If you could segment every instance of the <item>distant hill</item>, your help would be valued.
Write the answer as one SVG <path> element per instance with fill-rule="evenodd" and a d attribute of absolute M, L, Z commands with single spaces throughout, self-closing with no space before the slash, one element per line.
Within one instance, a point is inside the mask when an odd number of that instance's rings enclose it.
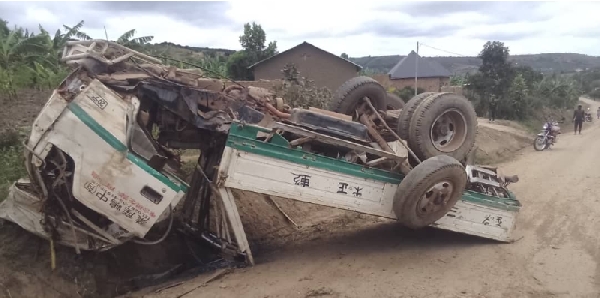
<path fill-rule="evenodd" d="M 600 57 L 571 53 L 546 53 L 542 54 L 516 55 L 510 56 L 509 60 L 517 65 L 529 66 L 544 73 L 561 72 L 565 73 L 574 72 L 580 69 L 582 70 L 596 68 L 600 67 Z M 481 64 L 481 60 L 476 57 L 430 57 L 438 62 L 453 73 L 459 75 L 476 71 Z M 394 55 L 392 56 L 371 56 L 356 58 L 350 58 L 351 61 L 360 65 L 377 73 L 387 73 L 398 61 L 405 56 Z"/>
<path fill-rule="evenodd" d="M 536 70 L 546 73 L 559 72 L 568 73 L 587 69 L 600 68 L 600 57 L 586 55 L 573 53 L 544 53 L 542 54 L 516 55 L 510 56 L 509 60 L 515 64 L 529 66 Z M 167 54 L 175 58 L 194 57 L 192 56 L 201 57 L 207 56 L 214 57 L 227 57 L 236 51 L 234 50 L 184 46 L 167 42 L 149 45 L 149 48 L 155 53 L 160 53 Z M 447 57 L 428 57 L 437 61 L 453 73 L 457 75 L 476 72 L 482 61 L 476 57 L 457 57 L 449 56 Z M 369 56 L 354 58 L 350 58 L 349 60 L 377 73 L 386 73 L 404 56 L 396 55 L 389 56 Z"/>
<path fill-rule="evenodd" d="M 160 43 L 147 45 L 147 48 L 154 53 L 159 53 L 164 55 L 168 55 L 176 59 L 194 57 L 226 57 L 236 52 L 235 50 L 221 49 L 217 48 L 199 47 L 195 47 L 185 46 L 168 42 L 164 42 Z"/>

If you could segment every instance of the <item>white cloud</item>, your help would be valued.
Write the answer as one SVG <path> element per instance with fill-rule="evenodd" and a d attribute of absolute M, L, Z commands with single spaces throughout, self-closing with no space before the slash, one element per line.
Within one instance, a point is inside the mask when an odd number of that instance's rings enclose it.
<path fill-rule="evenodd" d="M 176 13 L 167 14 L 160 10 L 132 15 L 105 12 L 101 14 L 82 13 L 89 10 L 89 3 L 66 2 L 59 4 L 50 2 L 38 3 L 23 2 L 15 3 L 6 2 L 0 6 L 0 17 L 8 20 L 13 24 L 23 25 L 35 30 L 39 22 L 49 31 L 57 30 L 63 23 L 73 25 L 81 18 L 86 18 L 86 24 L 94 24 L 93 28 L 83 30 L 96 37 L 104 37 L 103 23 L 106 27 L 109 37 L 113 38 L 130 29 L 137 29 L 137 35 L 153 35 L 155 42 L 168 41 L 184 45 L 240 49 L 238 37 L 242 32 L 242 23 L 256 21 L 265 29 L 268 41 L 277 40 L 280 52 L 306 40 L 334 54 L 347 53 L 351 56 L 406 54 L 415 49 L 417 41 L 451 52 L 467 55 L 476 55 L 487 40 L 503 40 L 513 54 L 521 54 L 547 52 L 577 52 L 592 55 L 600 55 L 600 42 L 596 40 L 600 32 L 600 22 L 595 21 L 595 14 L 600 8 L 600 2 L 538 2 L 539 6 L 531 2 L 523 4 L 507 2 L 497 3 L 466 3 L 452 4 L 441 2 L 433 4 L 375 0 L 358 2 L 310 1 L 297 2 L 281 1 L 234 1 L 221 12 L 234 26 L 225 26 L 214 28 L 199 27 L 193 20 L 175 17 Z M 428 56 L 437 56 L 450 54 L 423 46 L 419 53 Z M 209 17 L 198 8 L 197 19 Z"/>

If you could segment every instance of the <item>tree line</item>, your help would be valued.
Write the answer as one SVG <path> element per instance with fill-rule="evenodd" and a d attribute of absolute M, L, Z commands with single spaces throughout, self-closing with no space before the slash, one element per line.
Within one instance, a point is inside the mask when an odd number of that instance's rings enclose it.
<path fill-rule="evenodd" d="M 477 57 L 483 61 L 478 72 L 474 75 L 452 78 L 451 83 L 457 85 L 464 85 L 470 100 L 474 103 L 477 113 L 481 116 L 485 115 L 492 101 L 496 102 L 497 118 L 514 119 L 525 119 L 543 107 L 558 109 L 571 109 L 577 102 L 580 94 L 587 93 L 596 98 L 600 98 L 600 70 L 589 71 L 570 75 L 545 75 L 527 66 L 515 65 L 509 62 L 509 48 L 499 41 L 488 41 Z M 17 90 L 25 88 L 52 89 L 66 76 L 68 69 L 60 61 L 62 49 L 68 40 L 86 40 L 93 39 L 83 30 L 84 20 L 72 26 L 65 25 L 52 34 L 39 25 L 39 32 L 33 33 L 19 26 L 9 26 L 7 21 L 0 19 L 0 92 L 15 98 Z M 254 23 L 244 23 L 243 33 L 238 37 L 242 49 L 227 56 L 217 55 L 192 54 L 173 57 L 169 47 L 160 47 L 150 44 L 154 37 L 150 36 L 137 37 L 135 28 L 125 32 L 114 41 L 123 45 L 162 59 L 163 63 L 183 68 L 202 68 L 207 75 L 218 78 L 227 77 L 238 80 L 253 80 L 253 73 L 247 68 L 253 64 L 278 53 L 276 41 L 267 42 L 267 36 L 261 25 Z M 413 90 L 398 90 L 399 95 L 408 99 L 413 94 Z M 371 75 L 371 70 L 363 70 L 360 75 Z M 349 59 L 348 54 L 342 53 L 341 58 Z M 107 36 L 94 38 L 105 39 Z"/>
<path fill-rule="evenodd" d="M 496 117 L 500 119 L 524 120 L 533 116 L 538 112 L 546 108 L 557 110 L 573 109 L 577 103 L 579 96 L 590 91 L 582 78 L 588 76 L 582 73 L 578 76 L 556 74 L 544 75 L 528 66 L 521 66 L 513 64 L 508 61 L 510 53 L 509 48 L 499 41 L 488 41 L 478 56 L 483 62 L 476 74 L 468 76 L 452 78 L 451 83 L 465 86 L 469 99 L 473 102 L 478 115 L 482 116 L 487 114 L 490 104 L 496 103 Z"/>
<path fill-rule="evenodd" d="M 52 34 L 40 25 L 39 32 L 35 33 L 19 26 L 10 26 L 6 20 L 0 19 L 0 92 L 11 98 L 15 98 L 19 89 L 54 89 L 68 73 L 67 67 L 60 60 L 62 50 L 68 40 L 88 40 L 93 39 L 83 29 L 84 24 L 83 20 L 73 26 L 65 25 Z M 240 80 L 253 80 L 253 73 L 247 69 L 252 64 L 277 54 L 276 41 L 266 43 L 266 34 L 260 25 L 255 23 L 246 23 L 239 39 L 242 49 L 226 57 L 222 55 L 206 55 L 202 52 L 175 58 L 168 47 L 157 47 L 151 44 L 154 36 L 136 36 L 136 30 L 132 29 L 122 34 L 114 41 L 120 44 L 159 58 L 167 65 L 172 65 L 182 68 L 199 68 L 205 70 L 206 75 L 218 78 L 228 77 Z M 104 36 L 93 38 L 101 39 L 108 39 Z"/>

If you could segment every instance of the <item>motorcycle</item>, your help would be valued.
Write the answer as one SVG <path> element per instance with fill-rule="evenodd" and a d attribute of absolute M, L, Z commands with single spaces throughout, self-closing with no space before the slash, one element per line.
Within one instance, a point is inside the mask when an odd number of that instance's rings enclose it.
<path fill-rule="evenodd" d="M 557 121 L 551 120 L 546 122 L 543 126 L 541 132 L 537 136 L 534 141 L 534 149 L 537 151 L 542 151 L 550 148 L 550 146 L 554 145 L 557 141 L 558 134 L 561 134 L 560 129 L 559 123 L 563 123 L 565 121 Z"/>
<path fill-rule="evenodd" d="M 588 122 L 592 122 L 592 114 L 590 113 L 585 113 L 585 121 Z"/>

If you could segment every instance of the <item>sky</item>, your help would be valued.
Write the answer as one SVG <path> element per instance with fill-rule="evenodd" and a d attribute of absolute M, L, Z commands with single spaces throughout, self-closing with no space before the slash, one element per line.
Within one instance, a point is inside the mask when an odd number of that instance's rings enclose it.
<path fill-rule="evenodd" d="M 105 38 L 104 26 L 111 40 L 131 29 L 136 29 L 138 36 L 153 35 L 155 42 L 169 41 L 176 44 L 240 50 L 239 37 L 243 31 L 243 23 L 256 22 L 266 31 L 267 41 L 277 41 L 278 50 L 283 51 L 305 41 L 337 55 L 345 52 L 351 57 L 387 55 L 406 55 L 420 43 L 419 54 L 426 56 L 473 56 L 479 53 L 487 40 L 503 41 L 512 54 L 556 53 L 567 52 L 600 56 L 600 22 L 594 14 L 600 11 L 600 2 L 480 2 L 468 1 L 460 2 L 444 1 L 438 2 L 416 1 L 313 1 L 255 1 L 248 0 L 223 2 L 202 1 L 194 2 L 23 2 L 0 2 L 0 18 L 9 21 L 9 25 L 18 25 L 38 32 L 38 24 L 53 33 L 64 24 L 71 26 L 85 19 L 85 24 L 82 30 L 92 37 Z"/>

